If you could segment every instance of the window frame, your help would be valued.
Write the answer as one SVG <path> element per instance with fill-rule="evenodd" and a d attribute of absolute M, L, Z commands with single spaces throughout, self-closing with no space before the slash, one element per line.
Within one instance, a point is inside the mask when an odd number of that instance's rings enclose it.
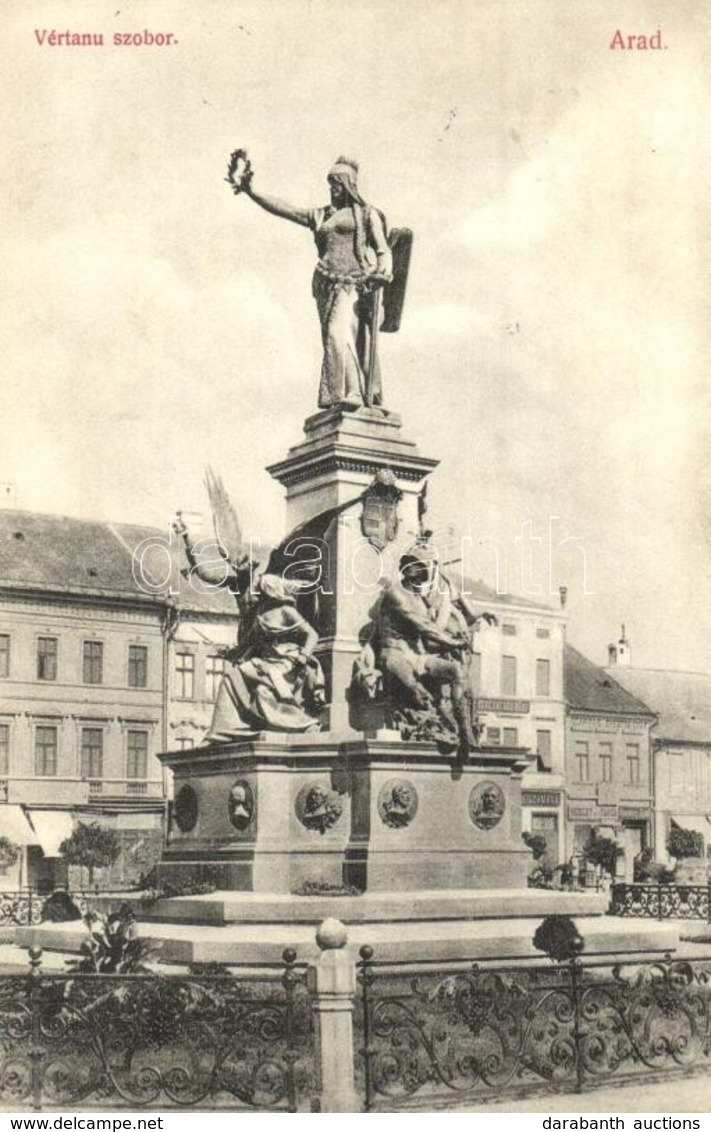
<path fill-rule="evenodd" d="M 10 769 L 11 737 L 11 724 L 3 719 L 0 723 L 0 777 L 8 777 Z"/>
<path fill-rule="evenodd" d="M 637 786 L 642 784 L 642 770 L 641 747 L 640 743 L 625 743 L 626 753 L 627 777 L 626 785 Z M 630 755 L 630 751 L 637 752 L 633 755 Z"/>
<path fill-rule="evenodd" d="M 59 729 L 57 724 L 37 723 L 35 727 L 34 744 L 34 778 L 57 778 L 59 757 Z M 53 744 L 40 743 L 40 733 L 51 732 L 54 738 Z M 52 769 L 47 771 L 46 750 L 51 750 L 53 754 Z M 42 770 L 39 769 L 40 752 L 42 752 Z"/>
<path fill-rule="evenodd" d="M 145 728 L 132 727 L 127 729 L 126 736 L 126 779 L 131 781 L 147 782 L 148 776 L 149 731 Z M 135 756 L 136 752 L 132 747 L 132 738 L 136 736 L 142 736 L 144 741 L 142 748 L 138 753 L 144 759 L 143 773 L 131 773 L 131 759 Z"/>
<path fill-rule="evenodd" d="M 148 687 L 148 646 L 134 643 L 128 645 L 127 670 L 127 684 L 129 688 L 144 689 Z M 143 657 L 140 660 L 131 654 L 140 651 Z M 142 682 L 137 679 L 131 679 L 142 673 L 143 677 Z"/>
<path fill-rule="evenodd" d="M 86 638 L 82 644 L 82 684 L 89 686 L 101 686 L 104 682 L 104 642 L 95 638 Z M 93 678 L 93 667 L 97 660 L 97 656 L 87 655 L 87 649 L 96 648 L 98 648 L 98 663 L 99 679 Z M 90 678 L 87 678 L 87 663 L 89 666 Z"/>
<path fill-rule="evenodd" d="M 508 697 L 513 698 L 517 696 L 518 670 L 517 656 L 509 654 L 502 654 L 501 659 L 501 679 L 500 684 L 502 697 Z M 507 687 L 508 681 L 508 677 L 511 677 L 511 687 Z M 508 666 L 506 662 L 511 662 Z"/>
<path fill-rule="evenodd" d="M 194 652 L 186 651 L 182 651 L 175 654 L 175 662 L 174 671 L 178 686 L 176 689 L 176 699 L 184 701 L 194 701 L 196 697 L 196 657 Z M 190 694 L 185 694 L 185 676 L 189 674 L 190 678 Z M 189 658 L 190 662 L 190 667 L 181 667 L 179 663 L 183 658 Z"/>
<path fill-rule="evenodd" d="M 104 728 L 94 726 L 82 726 L 81 731 L 80 762 L 82 779 L 88 779 L 99 780 L 103 779 L 104 749 Z M 93 761 L 97 747 L 87 745 L 85 739 L 86 735 L 91 732 L 99 736 L 98 753 L 98 770 L 96 770 Z M 90 754 L 87 760 L 87 750 Z"/>
<path fill-rule="evenodd" d="M 550 658 L 537 657 L 536 660 L 535 679 L 536 695 L 538 697 L 550 698 L 551 692 L 551 663 Z"/>
<path fill-rule="evenodd" d="M 546 729 L 536 729 L 536 754 L 540 764 L 540 768 L 544 770 L 552 770 L 552 730 L 548 728 Z M 543 735 L 547 736 L 547 751 L 541 753 L 540 744 L 540 737 Z"/>
<path fill-rule="evenodd" d="M 575 761 L 575 767 L 576 775 L 575 782 L 581 784 L 586 784 L 590 782 L 590 743 L 586 740 L 575 740 L 573 753 Z M 584 776 L 580 771 L 584 767 L 585 771 Z"/>
<path fill-rule="evenodd" d="M 46 682 L 56 682 L 58 678 L 58 664 L 59 640 L 58 636 L 41 634 L 36 637 L 36 677 L 37 681 Z M 53 675 L 47 675 L 42 671 L 44 663 L 49 660 L 53 661 Z M 42 648 L 47 642 L 51 642 L 54 647 L 54 652 L 41 652 Z"/>
<path fill-rule="evenodd" d="M 611 783 L 613 780 L 613 746 L 612 742 L 606 741 L 600 741 L 598 745 L 598 757 L 600 764 L 600 781 L 603 783 Z"/>
<path fill-rule="evenodd" d="M 212 703 L 216 702 L 218 692 L 220 684 L 225 672 L 226 663 L 224 657 L 217 654 L 209 653 L 206 658 L 205 669 L 205 699 Z M 211 666 L 211 662 L 218 662 L 220 666 L 218 669 Z"/>

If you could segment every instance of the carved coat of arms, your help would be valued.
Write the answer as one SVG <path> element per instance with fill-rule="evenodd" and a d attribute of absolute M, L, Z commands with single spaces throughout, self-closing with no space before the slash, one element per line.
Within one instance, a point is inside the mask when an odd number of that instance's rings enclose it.
<path fill-rule="evenodd" d="M 379 470 L 364 496 L 361 523 L 362 533 L 376 549 L 383 550 L 387 544 L 395 539 L 399 525 L 397 506 L 403 494 L 391 469 L 385 468 Z"/>

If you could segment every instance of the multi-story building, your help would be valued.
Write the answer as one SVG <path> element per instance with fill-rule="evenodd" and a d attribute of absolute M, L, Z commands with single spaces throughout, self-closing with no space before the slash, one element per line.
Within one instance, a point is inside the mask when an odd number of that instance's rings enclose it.
<path fill-rule="evenodd" d="M 580 851 L 593 830 L 617 841 L 623 850 L 617 872 L 631 880 L 634 857 L 653 842 L 653 787 L 650 732 L 656 718 L 650 708 L 602 668 L 594 664 L 569 645 L 565 651 L 565 689 L 567 712 L 566 792 L 567 856 Z"/>
<path fill-rule="evenodd" d="M 711 675 L 680 671 L 636 668 L 626 664 L 620 666 L 615 655 L 611 653 L 612 664 L 606 671 L 630 692 L 644 700 L 655 713 L 657 721 L 652 731 L 652 772 L 654 804 L 654 847 L 657 860 L 668 861 L 666 845 L 672 821 L 685 829 L 701 832 L 707 851 L 711 841 Z"/>
<path fill-rule="evenodd" d="M 168 746 L 199 739 L 207 726 L 215 677 L 217 647 L 234 641 L 236 614 L 230 598 L 222 592 L 199 592 L 180 578 L 180 551 L 163 534 L 150 528 L 87 521 L 16 511 L 0 511 L 0 832 L 23 849 L 17 864 L 0 872 L 5 888 L 28 883 L 50 884 L 63 874 L 57 849 L 79 819 L 115 829 L 122 849 L 111 878 L 117 882 L 136 875 L 156 857 L 160 845 L 168 786 L 156 754 Z M 142 544 L 157 547 L 153 562 L 144 555 L 142 571 L 137 571 L 133 551 Z"/>
<path fill-rule="evenodd" d="M 466 582 L 467 599 L 477 612 L 489 611 L 496 615 L 498 624 L 491 627 L 483 626 L 475 637 L 474 684 L 478 690 L 477 713 L 484 728 L 482 739 L 484 744 L 527 748 L 536 758 L 523 778 L 522 813 L 524 830 L 543 833 L 548 843 L 547 857 L 554 864 L 561 860 L 564 852 L 563 797 L 565 758 L 565 706 L 563 689 L 565 633 L 565 614 L 563 609 L 508 594 L 500 594 L 479 582 Z"/>

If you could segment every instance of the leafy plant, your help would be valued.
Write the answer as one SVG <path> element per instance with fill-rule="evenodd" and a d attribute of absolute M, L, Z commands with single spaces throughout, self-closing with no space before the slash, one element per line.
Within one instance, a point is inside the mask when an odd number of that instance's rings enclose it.
<path fill-rule="evenodd" d="M 564 962 L 576 958 L 584 949 L 585 943 L 574 921 L 566 915 L 554 914 L 545 918 L 537 928 L 532 941 L 535 948 L 545 952 L 549 957 L 557 962 Z"/>
<path fill-rule="evenodd" d="M 120 844 L 115 831 L 102 827 L 96 822 L 88 824 L 79 822 L 70 837 L 65 839 L 59 846 L 59 851 L 69 865 L 79 866 L 88 870 L 89 885 L 93 886 L 94 869 L 108 867 L 116 861 L 120 852 Z"/>
<path fill-rule="evenodd" d="M 12 866 L 16 863 L 20 853 L 20 848 L 7 837 L 3 835 L 0 838 L 0 868 L 7 868 Z"/>
<path fill-rule="evenodd" d="M 616 872 L 616 864 L 618 857 L 622 855 L 623 850 L 613 839 L 601 836 L 593 829 L 582 851 L 584 857 L 589 863 L 601 866 L 613 879 Z"/>
<path fill-rule="evenodd" d="M 42 920 L 48 922 L 68 922 L 82 919 L 82 913 L 76 901 L 69 892 L 62 890 L 57 890 L 45 899 L 42 909 Z"/>
<path fill-rule="evenodd" d="M 339 884 L 313 879 L 306 879 L 294 894 L 298 896 L 323 896 L 327 897 L 350 896 L 357 896 L 362 895 L 362 890 L 350 884 Z"/>
<path fill-rule="evenodd" d="M 538 861 L 545 853 L 547 849 L 547 842 L 544 834 L 524 831 L 521 836 L 524 842 L 532 851 L 534 861 Z"/>
<path fill-rule="evenodd" d="M 699 857 L 704 858 L 704 842 L 703 835 L 699 832 L 681 827 L 672 819 L 667 839 L 667 850 L 670 855 L 678 859 Z"/>
<path fill-rule="evenodd" d="M 123 903 L 117 911 L 112 911 L 105 916 L 95 911 L 88 912 L 83 918 L 91 936 L 81 944 L 81 958 L 68 961 L 68 968 L 75 972 L 102 974 L 125 974 L 146 973 L 145 960 L 158 949 L 147 940 L 137 938 L 134 915 L 129 905 Z"/>
<path fill-rule="evenodd" d="M 161 887 L 147 888 L 140 891 L 139 898 L 142 904 L 149 905 L 161 899 L 193 895 L 208 895 L 217 890 L 215 883 L 185 880 L 187 881 L 173 883 L 167 882 Z"/>
<path fill-rule="evenodd" d="M 541 864 L 534 868 L 527 878 L 527 886 L 533 888 L 552 889 L 554 886 L 553 882 L 556 870 L 549 867 L 544 864 Z"/>
<path fill-rule="evenodd" d="M 667 884 L 672 883 L 674 876 L 674 870 L 660 862 L 654 860 L 652 848 L 645 848 L 634 861 L 634 867 L 633 878 L 635 883 L 652 883 Z"/>

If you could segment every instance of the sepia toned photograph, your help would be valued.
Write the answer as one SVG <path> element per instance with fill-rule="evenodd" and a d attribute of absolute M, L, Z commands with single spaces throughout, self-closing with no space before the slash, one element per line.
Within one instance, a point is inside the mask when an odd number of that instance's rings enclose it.
<path fill-rule="evenodd" d="M 3 261 L 0 487 L 0 1113 L 136 1114 L 125 1128 L 169 1128 L 180 1113 L 214 1122 L 219 1114 L 528 1114 L 537 1127 L 625 1128 L 618 1114 L 659 1114 L 648 1127 L 698 1130 L 711 1101 L 711 485 L 708 353 L 710 22 L 701 0 L 351 0 L 129 0 L 7 0 L 2 7 Z M 541 1114 L 607 1114 L 572 1126 Z"/>

